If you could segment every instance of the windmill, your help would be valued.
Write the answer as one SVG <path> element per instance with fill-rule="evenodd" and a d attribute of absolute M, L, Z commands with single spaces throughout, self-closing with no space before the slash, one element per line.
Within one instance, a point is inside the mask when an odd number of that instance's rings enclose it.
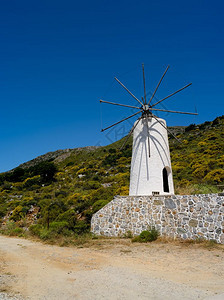
<path fill-rule="evenodd" d="M 146 99 L 146 94 L 144 64 L 142 64 L 144 91 L 144 96 L 140 100 L 120 81 L 115 76 L 115 80 L 138 102 L 138 106 L 129 105 L 100 100 L 100 103 L 105 103 L 134 109 L 138 110 L 131 115 L 101 130 L 104 131 L 125 121 L 137 115 L 141 114 L 134 124 L 124 142 L 121 148 L 122 149 L 131 135 L 133 134 L 133 141 L 132 154 L 129 195 L 131 196 L 154 195 L 165 195 L 174 194 L 172 172 L 167 131 L 179 142 L 181 141 L 167 128 L 165 120 L 158 117 L 153 113 L 154 111 L 193 115 L 197 115 L 197 113 L 177 111 L 156 108 L 158 104 L 180 92 L 190 86 L 192 83 L 188 84 L 153 104 L 152 101 L 163 79 L 169 68 L 168 66 L 162 76 L 149 100 Z"/>

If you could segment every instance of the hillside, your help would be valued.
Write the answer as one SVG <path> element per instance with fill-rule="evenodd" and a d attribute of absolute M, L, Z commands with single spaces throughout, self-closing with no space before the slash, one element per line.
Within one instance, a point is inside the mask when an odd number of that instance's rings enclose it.
<path fill-rule="evenodd" d="M 123 139 L 105 147 L 89 147 L 73 149 L 60 150 L 48 153 L 22 165 L 12 171 L 0 174 L 0 219 L 4 227 L 8 220 L 11 227 L 21 233 L 32 224 L 37 223 L 37 225 L 31 226 L 31 231 L 35 234 L 48 238 L 49 232 L 62 232 L 69 235 L 72 231 L 78 234 L 88 230 L 92 214 L 113 199 L 114 195 L 128 195 L 131 154 L 131 139 L 123 150 L 119 150 Z M 224 115 L 212 121 L 197 125 L 192 124 L 187 127 L 176 127 L 170 128 L 183 143 L 178 143 L 171 135 L 169 138 L 173 173 L 176 193 L 202 193 L 217 192 L 223 190 L 224 172 Z"/>

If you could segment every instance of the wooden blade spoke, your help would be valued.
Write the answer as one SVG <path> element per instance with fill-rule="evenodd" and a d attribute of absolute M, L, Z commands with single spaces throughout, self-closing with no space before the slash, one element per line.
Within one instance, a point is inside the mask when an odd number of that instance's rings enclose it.
<path fill-rule="evenodd" d="M 154 115 L 151 116 L 153 117 L 168 131 L 180 144 L 181 142 L 178 138 L 177 139 L 175 135 L 173 135 L 173 134 L 163 123 L 158 120 L 158 118 Z"/>
<path fill-rule="evenodd" d="M 157 86 L 148 103 L 149 106 L 156 93 L 165 75 L 169 68 L 169 64 L 166 69 L 159 82 L 157 85 Z"/>
<path fill-rule="evenodd" d="M 146 120 L 147 132 L 147 136 L 148 148 L 148 152 L 150 158 L 150 145 L 149 130 L 148 121 L 148 117 L 146 114 Z"/>
<path fill-rule="evenodd" d="M 126 138 L 120 149 L 121 150 L 122 150 L 130 137 L 134 130 L 137 126 L 140 120 L 141 120 L 141 116 L 134 125 Z"/>
<path fill-rule="evenodd" d="M 177 93 L 190 86 L 192 83 L 189 83 L 189 84 L 180 89 L 175 92 L 160 100 L 151 106 L 152 107 L 153 107 L 159 103 L 176 94 Z"/>
<path fill-rule="evenodd" d="M 195 111 L 198 115 L 196 105 L 195 107 Z"/>
<path fill-rule="evenodd" d="M 141 111 L 143 110 L 139 111 L 126 118 L 122 119 L 122 120 L 115 123 L 101 130 L 101 132 L 102 132 L 120 123 L 138 114 L 141 112 L 143 112 Z"/>
<path fill-rule="evenodd" d="M 104 103 L 120 106 L 132 108 L 140 109 L 142 108 L 134 106 L 122 104 L 112 102 L 101 100 L 100 99 L 100 103 Z"/>
<path fill-rule="evenodd" d="M 144 64 L 142 64 L 143 76 L 144 92 L 144 99 L 143 103 L 146 104 L 146 95 L 145 82 L 145 75 L 144 68 Z"/>
<path fill-rule="evenodd" d="M 166 110 L 162 109 L 150 108 L 150 110 L 158 111 L 167 112 L 176 113 L 183 114 L 198 115 L 198 113 L 185 112 L 177 111 Z"/>
<path fill-rule="evenodd" d="M 141 106 L 143 106 L 143 103 L 135 96 L 122 84 L 124 83 L 121 83 L 115 76 L 115 80 L 129 93 L 134 99 L 138 101 Z"/>

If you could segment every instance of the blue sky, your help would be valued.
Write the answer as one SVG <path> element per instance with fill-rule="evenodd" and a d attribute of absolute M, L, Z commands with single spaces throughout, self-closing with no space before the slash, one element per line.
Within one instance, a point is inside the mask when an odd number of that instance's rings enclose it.
<path fill-rule="evenodd" d="M 105 127 L 133 113 L 131 110 L 98 103 L 100 99 L 134 105 L 136 101 L 127 94 L 113 78 L 117 77 L 139 98 L 143 95 L 141 64 L 145 63 L 146 83 L 146 90 L 151 94 L 168 64 L 171 66 L 155 96 L 160 99 L 190 82 L 194 83 L 191 87 L 162 103 L 161 108 L 188 111 L 195 111 L 195 106 L 199 113 L 198 117 L 169 114 L 158 114 L 166 119 L 168 125 L 186 125 L 212 120 L 223 113 L 223 102 L 224 86 L 223 82 L 224 58 L 224 20 L 223 15 L 224 5 L 222 1 L 143 1 L 48 1 L 1 0 L 0 5 L 0 65 L 0 97 L 1 101 L 0 122 L 1 127 L 0 136 L 0 172 L 8 170 L 49 151 L 93 145 L 104 145 L 116 140 L 127 132 L 134 120 L 105 133 L 100 132 L 101 126 Z"/>

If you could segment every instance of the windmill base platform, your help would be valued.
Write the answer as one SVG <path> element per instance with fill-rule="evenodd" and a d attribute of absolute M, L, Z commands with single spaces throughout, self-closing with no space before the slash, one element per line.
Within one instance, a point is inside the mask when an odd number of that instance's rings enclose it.
<path fill-rule="evenodd" d="M 195 239 L 215 240 L 216 242 L 224 244 L 224 193 L 218 194 L 182 195 L 156 196 L 117 196 L 109 203 L 93 215 L 91 222 L 91 232 L 97 235 L 112 237 L 123 237 L 131 232 L 133 236 L 140 234 L 143 230 L 147 230 L 150 226 L 154 226 L 161 234 L 172 238 Z"/>

